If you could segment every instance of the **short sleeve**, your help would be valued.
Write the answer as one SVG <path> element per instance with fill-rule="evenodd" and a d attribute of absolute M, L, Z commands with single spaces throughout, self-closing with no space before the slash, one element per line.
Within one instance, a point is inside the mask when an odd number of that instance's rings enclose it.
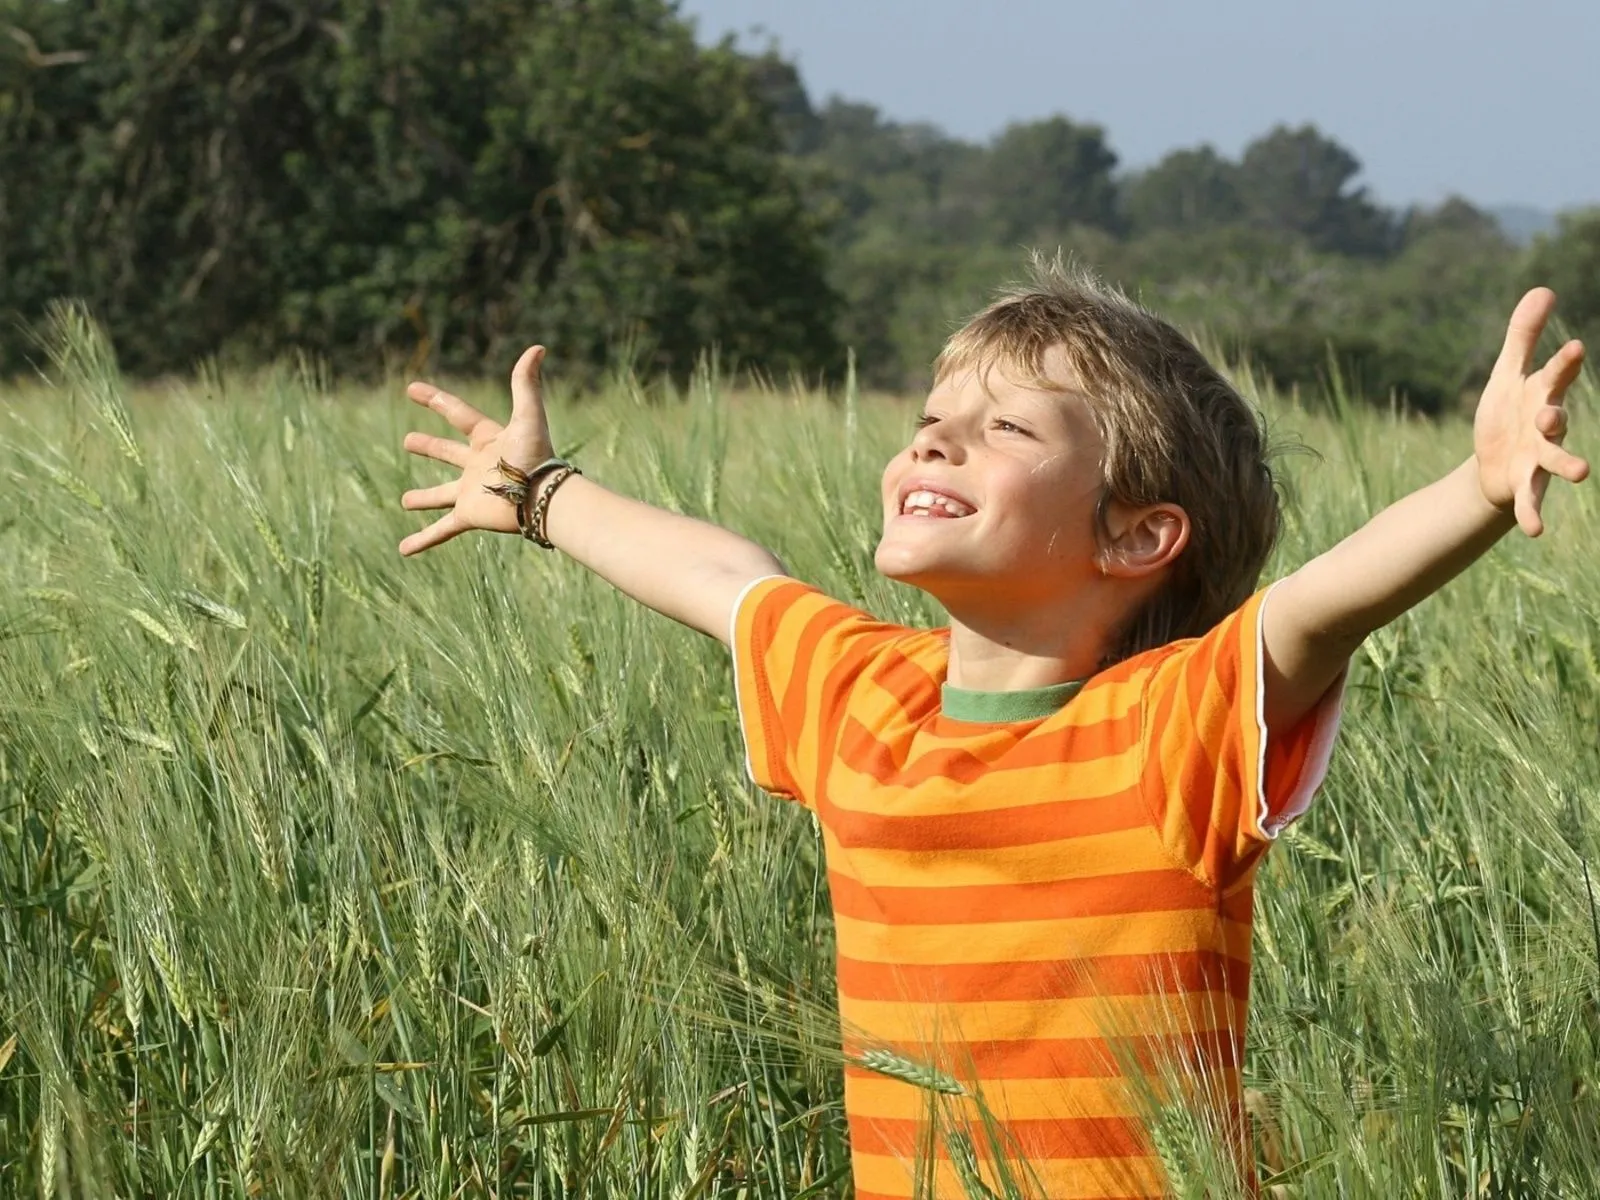
<path fill-rule="evenodd" d="M 734 606 L 731 642 L 734 657 L 736 702 L 746 751 L 746 767 L 754 783 L 769 792 L 813 807 L 826 741 L 842 713 L 850 689 L 882 651 L 908 630 L 884 622 L 791 578 L 775 576 L 755 580 L 741 593 Z"/>
<path fill-rule="evenodd" d="M 1205 636 L 1180 643 L 1158 660 L 1145 681 L 1142 732 L 1145 746 L 1142 789 L 1166 845 L 1206 882 L 1223 889 L 1242 879 L 1281 830 L 1304 813 L 1325 776 L 1339 723 L 1345 680 L 1343 673 L 1295 728 L 1269 739 L 1264 713 L 1264 652 L 1261 619 L 1271 588 L 1258 593 Z"/>

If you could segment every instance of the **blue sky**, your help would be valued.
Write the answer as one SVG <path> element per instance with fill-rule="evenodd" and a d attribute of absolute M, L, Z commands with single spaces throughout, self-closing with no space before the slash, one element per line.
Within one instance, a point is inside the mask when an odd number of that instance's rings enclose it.
<path fill-rule="evenodd" d="M 1104 126 L 1125 167 L 1149 164 L 1171 148 L 1209 142 L 1230 155 L 1273 124 L 1312 122 L 1353 150 L 1367 168 L 1362 180 L 1387 204 L 1432 203 L 1454 192 L 1486 206 L 1517 202 L 1551 210 L 1600 203 L 1600 0 L 1344 0 L 1337 4 L 1298 0 L 846 0 L 683 0 L 706 42 L 734 32 L 748 45 L 763 45 L 770 35 L 799 66 L 814 100 L 834 93 L 872 103 L 897 120 L 929 120 L 962 137 L 984 139 L 1010 121 L 1060 112 Z"/>

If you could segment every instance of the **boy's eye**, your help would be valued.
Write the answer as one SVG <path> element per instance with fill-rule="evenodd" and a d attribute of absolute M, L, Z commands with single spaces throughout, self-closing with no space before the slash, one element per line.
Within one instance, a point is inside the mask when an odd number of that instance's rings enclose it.
<path fill-rule="evenodd" d="M 938 418 L 930 414 L 925 413 L 918 416 L 915 422 L 915 428 L 920 429 L 928 426 L 936 422 Z"/>
<path fill-rule="evenodd" d="M 1030 431 L 1023 427 L 1011 421 L 1003 419 L 997 419 L 994 423 L 994 428 L 1003 432 L 1013 433 L 1019 433 L 1027 436 L 1031 436 Z"/>

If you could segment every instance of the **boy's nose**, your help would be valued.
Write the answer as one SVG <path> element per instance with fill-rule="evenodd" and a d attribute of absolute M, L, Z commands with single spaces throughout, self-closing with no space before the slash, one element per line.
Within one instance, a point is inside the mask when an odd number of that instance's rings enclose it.
<path fill-rule="evenodd" d="M 935 460 L 956 461 L 963 455 L 958 440 L 952 437 L 944 421 L 920 428 L 913 438 L 910 448 L 913 461 L 922 462 Z"/>

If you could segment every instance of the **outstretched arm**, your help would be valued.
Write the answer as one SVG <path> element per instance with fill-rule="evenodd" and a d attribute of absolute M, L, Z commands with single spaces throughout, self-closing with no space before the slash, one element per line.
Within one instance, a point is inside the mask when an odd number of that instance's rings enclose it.
<path fill-rule="evenodd" d="M 1535 538 L 1543 531 L 1542 498 L 1552 475 L 1576 484 L 1588 476 L 1588 463 L 1562 448 L 1568 422 L 1563 398 L 1580 371 L 1584 352 L 1580 342 L 1568 342 L 1541 368 L 1534 370 L 1535 348 L 1556 301 L 1552 292 L 1541 288 L 1526 294 L 1513 313 L 1502 350 L 1475 415 L 1473 456 L 1449 475 L 1390 506 L 1355 533 L 1280 582 L 1262 615 L 1266 668 L 1265 716 L 1269 730 L 1289 730 L 1317 703 L 1364 638 L 1442 587 L 1514 527 Z"/>
<path fill-rule="evenodd" d="M 727 642 L 734 603 L 750 580 L 785 572 L 780 561 L 761 546 L 718 526 L 658 509 L 612 492 L 580 475 L 565 481 L 550 502 L 545 536 L 557 547 L 632 598 L 688 626 Z M 434 523 L 402 540 L 400 553 L 412 556 L 472 529 L 516 533 L 516 514 L 510 502 L 487 491 L 484 485 L 503 482 L 496 466 L 501 460 L 527 471 L 553 453 L 539 380 L 545 349 L 536 346 L 524 353 L 512 373 L 512 415 L 504 427 L 451 394 L 426 383 L 412 383 L 407 393 L 415 402 L 439 414 L 468 439 L 464 442 L 417 432 L 406 435 L 406 450 L 461 469 L 457 481 L 404 493 L 401 504 L 408 509 L 450 509 Z"/>

